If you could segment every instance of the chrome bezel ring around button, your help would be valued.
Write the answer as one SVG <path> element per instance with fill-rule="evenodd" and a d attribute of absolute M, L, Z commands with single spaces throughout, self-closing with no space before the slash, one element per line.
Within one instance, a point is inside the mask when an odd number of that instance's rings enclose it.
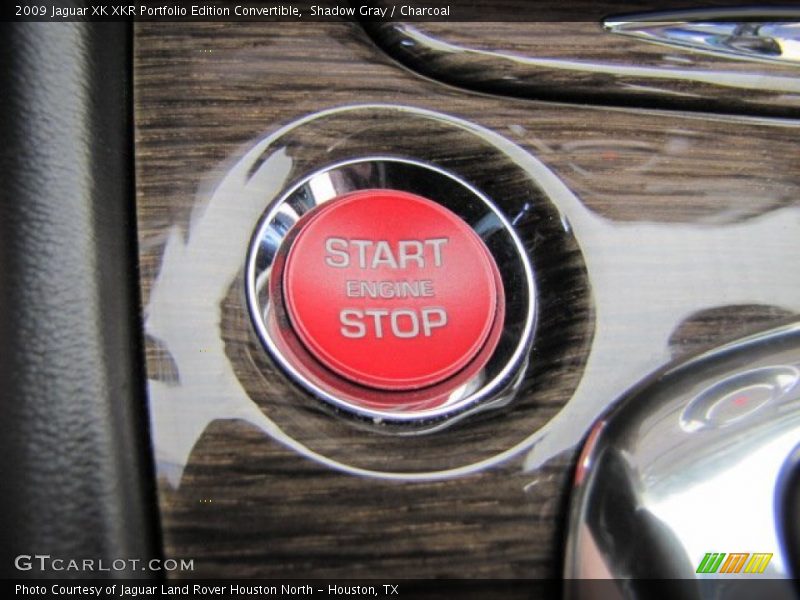
<path fill-rule="evenodd" d="M 330 406 L 355 416 L 378 423 L 437 424 L 484 409 L 506 404 L 519 382 L 527 360 L 536 320 L 536 294 L 533 273 L 524 247 L 511 224 L 492 201 L 463 179 L 434 165 L 404 158 L 374 156 L 335 163 L 306 176 L 290 187 L 267 208 L 251 241 L 246 268 L 246 295 L 252 321 L 261 342 L 271 356 L 295 382 Z M 461 217 L 483 241 L 497 264 L 505 291 L 506 303 L 499 342 L 482 370 L 464 382 L 454 377 L 424 389 L 404 391 L 384 391 L 359 385 L 334 374 L 319 363 L 302 344 L 290 325 L 280 286 L 286 255 L 300 229 L 295 225 L 312 210 L 335 198 L 353 191 L 378 188 L 405 191 L 433 200 Z M 389 394 L 392 399 L 392 408 L 383 408 Z"/>

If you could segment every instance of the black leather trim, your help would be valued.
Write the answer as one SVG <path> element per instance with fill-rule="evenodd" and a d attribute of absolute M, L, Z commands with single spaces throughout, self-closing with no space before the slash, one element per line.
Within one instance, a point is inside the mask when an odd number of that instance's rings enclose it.
<path fill-rule="evenodd" d="M 53 558 L 106 560 L 133 558 L 146 560 L 159 555 L 154 479 L 147 433 L 135 257 L 135 213 L 132 170 L 131 25 L 123 23 L 2 23 L 0 29 L 0 292 L 0 577 L 142 576 L 141 566 L 120 571 L 93 572 L 18 570 L 13 563 L 16 556 L 42 554 Z"/>

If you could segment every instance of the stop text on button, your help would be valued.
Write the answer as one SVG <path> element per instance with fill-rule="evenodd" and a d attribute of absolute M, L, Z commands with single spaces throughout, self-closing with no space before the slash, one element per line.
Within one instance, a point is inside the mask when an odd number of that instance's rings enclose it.
<path fill-rule="evenodd" d="M 407 308 L 401 308 L 392 310 L 384 309 L 344 309 L 340 312 L 341 332 L 344 337 L 355 339 L 359 339 L 371 336 L 379 339 L 384 338 L 384 333 L 389 333 L 397 338 L 415 338 L 421 336 L 430 337 L 435 329 L 445 327 L 448 321 L 447 312 L 441 307 L 427 307 L 418 310 Z"/>

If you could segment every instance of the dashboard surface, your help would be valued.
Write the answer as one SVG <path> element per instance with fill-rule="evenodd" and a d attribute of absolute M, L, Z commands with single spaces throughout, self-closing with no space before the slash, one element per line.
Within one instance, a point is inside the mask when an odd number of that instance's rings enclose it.
<path fill-rule="evenodd" d="M 165 556 L 196 558 L 198 577 L 399 577 L 558 578 L 561 572 L 568 499 L 579 448 L 593 421 L 619 396 L 658 368 L 758 329 L 788 321 L 800 311 L 800 275 L 791 262 L 800 251 L 796 119 L 546 102 L 459 89 L 415 74 L 384 53 L 357 22 L 312 23 L 137 23 L 133 31 L 137 222 L 149 400 Z M 247 312 L 244 278 L 248 244 L 263 212 L 274 198 L 311 170 L 343 160 L 380 154 L 423 161 L 456 172 L 490 194 L 520 235 L 532 264 L 539 301 L 538 320 L 522 382 L 504 404 L 435 432 L 413 436 L 375 431 L 332 412 L 298 388 L 264 351 Z"/>

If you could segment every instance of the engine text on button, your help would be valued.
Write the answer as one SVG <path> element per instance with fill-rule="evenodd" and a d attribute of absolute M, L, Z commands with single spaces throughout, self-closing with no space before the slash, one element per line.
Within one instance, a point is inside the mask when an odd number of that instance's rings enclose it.
<path fill-rule="evenodd" d="M 435 296 L 433 281 L 428 279 L 409 281 L 399 281 L 383 280 L 379 281 L 349 280 L 345 281 L 346 296 L 350 298 L 367 298 L 378 299 L 431 297 Z"/>

